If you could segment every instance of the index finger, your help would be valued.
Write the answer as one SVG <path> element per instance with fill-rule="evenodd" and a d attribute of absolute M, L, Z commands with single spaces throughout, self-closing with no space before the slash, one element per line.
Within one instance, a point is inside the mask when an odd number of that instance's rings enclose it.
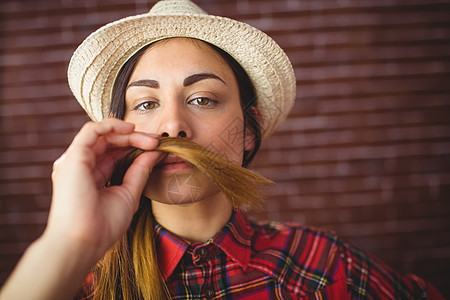
<path fill-rule="evenodd" d="M 112 118 L 97 122 L 89 122 L 84 125 L 74 139 L 71 145 L 79 146 L 90 147 L 94 146 L 100 137 L 109 134 L 113 133 L 120 134 L 128 134 L 134 131 L 135 125 L 131 123 L 126 122 L 122 120 Z"/>

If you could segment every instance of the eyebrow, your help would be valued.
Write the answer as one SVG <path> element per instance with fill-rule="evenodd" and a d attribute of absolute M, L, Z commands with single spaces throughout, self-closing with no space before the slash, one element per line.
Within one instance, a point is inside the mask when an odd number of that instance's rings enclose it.
<path fill-rule="evenodd" d="M 220 81 L 224 84 L 226 85 L 225 81 L 218 76 L 214 74 L 210 73 L 197 73 L 199 74 L 194 74 L 189 76 L 184 80 L 183 85 L 186 86 L 184 87 L 189 86 L 199 81 L 207 79 L 216 79 Z"/>
<path fill-rule="evenodd" d="M 159 82 L 155 80 L 143 79 L 144 80 L 139 80 L 131 82 L 127 87 L 127 89 L 134 86 L 142 86 L 146 87 L 155 88 L 155 89 L 159 88 Z"/>
<path fill-rule="evenodd" d="M 199 74 L 194 74 L 189 76 L 185 78 L 183 82 L 183 86 L 189 86 L 199 81 L 207 79 L 215 79 L 220 81 L 224 84 L 226 85 L 226 82 L 218 76 L 214 74 L 210 73 L 197 73 Z M 159 82 L 155 80 L 145 79 L 141 79 L 143 80 L 139 80 L 131 82 L 127 87 L 127 89 L 134 86 L 141 86 L 153 88 L 157 89 L 161 86 L 159 86 Z"/>

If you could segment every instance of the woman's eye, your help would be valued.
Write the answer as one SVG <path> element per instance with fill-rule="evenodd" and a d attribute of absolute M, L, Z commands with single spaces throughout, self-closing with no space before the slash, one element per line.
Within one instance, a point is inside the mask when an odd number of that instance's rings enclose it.
<path fill-rule="evenodd" d="M 200 98 L 196 98 L 190 101 L 189 100 L 189 104 L 191 104 L 201 106 L 208 106 L 215 104 L 215 101 L 211 99 L 203 97 L 198 97 Z"/>
<path fill-rule="evenodd" d="M 135 109 L 138 110 L 144 111 L 151 110 L 157 107 L 158 104 L 155 102 L 148 101 L 150 102 L 145 102 L 138 105 Z"/>

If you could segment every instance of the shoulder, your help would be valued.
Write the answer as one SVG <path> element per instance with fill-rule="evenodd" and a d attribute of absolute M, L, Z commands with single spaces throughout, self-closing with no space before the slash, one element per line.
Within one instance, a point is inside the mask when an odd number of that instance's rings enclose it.
<path fill-rule="evenodd" d="M 334 249 L 334 250 L 342 246 L 342 243 L 334 232 L 312 227 L 303 226 L 298 224 L 291 223 L 271 222 L 262 222 L 258 223 L 250 223 L 254 231 L 252 242 L 255 252 L 264 252 L 270 249 L 277 249 L 289 255 L 296 257 L 298 262 L 306 263 L 310 257 L 322 254 Z"/>
<path fill-rule="evenodd" d="M 298 224 L 275 222 L 264 222 L 262 223 L 251 223 L 254 233 L 252 239 L 252 257 L 249 265 L 265 273 L 279 282 L 290 292 L 303 296 L 312 292 L 320 290 L 338 281 L 345 282 L 345 269 L 343 265 L 342 248 L 342 243 L 334 232 L 311 227 L 302 226 Z"/>
<path fill-rule="evenodd" d="M 254 268 L 264 272 L 277 280 L 289 291 L 299 295 L 317 294 L 323 291 L 328 294 L 331 290 L 349 297 L 361 298 L 416 299 L 426 298 L 426 292 L 427 282 L 412 274 L 400 274 L 374 256 L 340 239 L 335 232 L 291 223 L 271 222 L 262 223 L 251 223 L 254 232 L 252 240 L 252 256 L 250 265 Z"/>

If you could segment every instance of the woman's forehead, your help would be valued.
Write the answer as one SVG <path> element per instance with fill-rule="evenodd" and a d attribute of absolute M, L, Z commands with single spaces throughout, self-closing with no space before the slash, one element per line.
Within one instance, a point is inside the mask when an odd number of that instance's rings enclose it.
<path fill-rule="evenodd" d="M 176 70 L 189 72 L 213 70 L 226 77 L 230 76 L 234 76 L 233 72 L 228 64 L 220 54 L 215 49 L 205 42 L 196 39 L 186 38 L 170 38 L 156 42 L 148 47 L 138 61 L 135 67 L 132 75 L 130 79 L 139 75 L 155 73 L 162 76 L 161 71 L 171 73 Z"/>
<path fill-rule="evenodd" d="M 192 38 L 184 37 L 171 37 L 173 38 L 168 38 L 160 40 L 149 45 L 145 51 L 143 55 L 144 57 L 148 53 L 156 49 L 169 45 L 175 44 L 179 46 L 182 51 L 177 53 L 181 56 L 186 55 L 187 51 L 186 50 L 190 48 L 195 50 L 204 54 L 209 54 L 213 56 L 225 64 L 227 64 L 226 62 L 218 52 L 206 42 L 201 40 Z"/>

